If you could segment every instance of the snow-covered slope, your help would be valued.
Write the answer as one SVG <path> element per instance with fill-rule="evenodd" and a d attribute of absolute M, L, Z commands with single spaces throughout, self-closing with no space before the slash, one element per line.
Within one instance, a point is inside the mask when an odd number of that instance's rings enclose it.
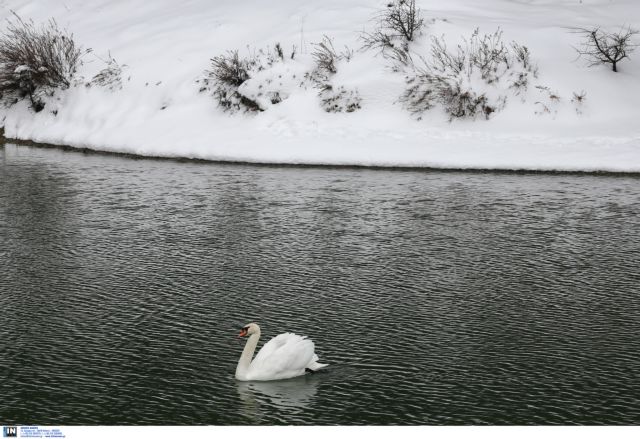
<path fill-rule="evenodd" d="M 535 84 L 545 85 L 561 98 L 542 113 L 533 87 L 525 103 L 515 96 L 489 120 L 450 120 L 436 107 L 417 120 L 398 101 L 405 85 L 403 72 L 393 72 L 388 61 L 373 52 L 356 51 L 351 61 L 340 64 L 333 82 L 359 91 L 362 109 L 352 113 L 326 113 L 319 104 L 317 88 L 294 88 L 285 100 L 256 115 L 223 113 L 210 94 L 200 93 L 197 81 L 210 65 L 210 58 L 235 48 L 244 55 L 280 43 L 287 51 L 295 45 L 298 55 L 287 72 L 300 70 L 324 34 L 332 38 L 336 48 L 359 49 L 361 32 L 374 26 L 370 18 L 388 2 L 369 0 L 280 0 L 272 3 L 256 0 L 194 0 L 177 2 L 166 0 L 5 0 L 0 3 L 0 19 L 9 17 L 12 10 L 22 17 L 42 21 L 54 17 L 60 26 L 72 32 L 77 42 L 94 50 L 85 57 L 80 73 L 87 81 L 102 68 L 109 55 L 125 66 L 123 90 L 113 92 L 99 87 L 76 86 L 59 94 L 37 115 L 24 102 L 2 111 L 6 137 L 144 155 L 274 163 L 333 164 L 508 169 L 640 171 L 640 51 L 623 61 L 617 74 L 605 66 L 588 68 L 583 60 L 576 60 L 575 47 L 580 39 L 570 28 L 597 26 L 615 29 L 624 24 L 640 29 L 640 2 L 633 0 L 417 0 L 428 26 L 412 50 L 427 57 L 429 37 L 444 35 L 453 47 L 477 27 L 486 34 L 502 28 L 505 41 L 514 40 L 528 47 L 541 72 Z M 570 101 L 573 94 L 586 91 L 586 100 L 579 112 Z"/>

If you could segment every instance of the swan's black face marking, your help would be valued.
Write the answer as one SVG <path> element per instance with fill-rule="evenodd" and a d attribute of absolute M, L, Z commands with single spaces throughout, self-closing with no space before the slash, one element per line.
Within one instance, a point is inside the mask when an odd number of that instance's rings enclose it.
<path fill-rule="evenodd" d="M 249 330 L 249 326 L 247 326 L 242 328 L 238 336 L 239 337 L 243 337 L 247 335 Z"/>

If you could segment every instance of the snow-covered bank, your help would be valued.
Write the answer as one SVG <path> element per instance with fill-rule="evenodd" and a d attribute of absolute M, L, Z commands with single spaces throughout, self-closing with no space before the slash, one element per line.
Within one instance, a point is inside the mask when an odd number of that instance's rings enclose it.
<path fill-rule="evenodd" d="M 442 111 L 432 109 L 417 121 L 398 101 L 405 85 L 403 72 L 393 72 L 386 60 L 374 52 L 358 53 L 333 78 L 334 83 L 358 89 L 363 108 L 353 113 L 325 113 L 318 102 L 318 91 L 312 87 L 298 89 L 283 101 L 256 115 L 223 113 L 209 94 L 199 93 L 196 81 L 210 65 L 210 58 L 233 48 L 245 53 L 281 43 L 286 49 L 296 45 L 302 64 L 325 34 L 333 38 L 335 47 L 360 48 L 360 32 L 371 27 L 371 16 L 387 2 L 359 0 L 284 0 L 268 4 L 255 0 L 241 2 L 194 0 L 182 2 L 126 0 L 58 0 L 21 1 L 9 0 L 2 3 L 0 14 L 8 18 L 11 9 L 21 16 L 42 22 L 53 16 L 61 26 L 73 32 L 77 42 L 92 49 L 79 73 L 88 80 L 103 67 L 109 52 L 121 65 L 125 64 L 123 89 L 114 92 L 98 87 L 77 86 L 59 93 L 42 112 L 34 113 L 24 101 L 2 112 L 6 137 L 133 154 L 253 162 L 508 169 L 640 172 L 640 52 L 623 61 L 617 74 L 605 66 L 588 68 L 571 47 L 580 43 L 572 27 L 631 25 L 640 28 L 640 4 L 634 0 L 577 0 L 545 1 L 485 0 L 417 1 L 429 23 L 414 50 L 426 56 L 429 37 L 445 35 L 453 46 L 477 27 L 488 34 L 501 27 L 507 40 L 527 45 L 541 72 L 536 83 L 551 88 L 561 99 L 549 103 L 549 113 L 536 104 L 536 89 L 532 87 L 526 103 L 514 95 L 503 110 L 485 119 L 449 121 Z M 573 94 L 586 91 L 586 101 L 578 112 L 570 101 Z"/>

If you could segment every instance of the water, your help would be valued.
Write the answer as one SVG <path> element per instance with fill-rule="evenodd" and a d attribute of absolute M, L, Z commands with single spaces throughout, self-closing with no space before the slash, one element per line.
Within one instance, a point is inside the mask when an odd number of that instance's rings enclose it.
<path fill-rule="evenodd" d="M 0 424 L 525 424 L 640 424 L 640 178 L 617 176 L 467 173 L 247 166 L 146 160 L 8 145 L 0 149 Z M 311 336 L 322 361 L 332 364 L 325 372 L 281 382 L 239 383 L 232 377 L 244 342 L 237 339 L 236 325 L 259 321 L 266 339 L 287 330 Z"/>

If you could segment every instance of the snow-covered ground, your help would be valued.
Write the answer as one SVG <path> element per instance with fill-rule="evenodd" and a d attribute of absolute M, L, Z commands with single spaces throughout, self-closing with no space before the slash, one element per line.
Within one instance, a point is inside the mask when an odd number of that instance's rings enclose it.
<path fill-rule="evenodd" d="M 451 47 L 478 27 L 483 34 L 502 29 L 505 42 L 515 41 L 528 46 L 540 72 L 533 85 L 546 86 L 561 99 L 546 102 L 550 112 L 541 111 L 544 93 L 531 86 L 525 100 L 511 95 L 505 108 L 487 120 L 452 120 L 436 107 L 417 120 L 398 101 L 405 87 L 405 73 L 393 71 L 388 60 L 372 51 L 359 52 L 361 31 L 373 28 L 371 17 L 388 3 L 375 0 L 281 0 L 270 2 L 255 0 L 192 0 L 188 1 L 152 0 L 4 0 L 0 2 L 0 18 L 9 18 L 12 10 L 24 18 L 41 22 L 53 17 L 85 47 L 92 48 L 79 72 L 87 81 L 104 67 L 109 54 L 125 67 L 122 90 L 77 86 L 60 93 L 38 114 L 29 109 L 26 102 L 1 111 L 6 137 L 143 155 L 254 162 L 550 170 L 572 170 L 640 172 L 640 50 L 620 63 L 618 74 L 607 66 L 587 67 L 585 60 L 576 60 L 575 48 L 581 41 L 571 28 L 599 26 L 614 30 L 623 25 L 640 28 L 640 1 L 632 0 L 417 0 L 428 25 L 412 49 L 416 55 L 428 56 L 429 37 L 444 35 Z M 280 68 L 285 74 L 302 73 L 322 35 L 329 36 L 339 51 L 346 45 L 357 50 L 350 62 L 341 62 L 332 84 L 358 90 L 362 108 L 352 113 L 326 113 L 319 104 L 318 90 L 312 87 L 290 87 L 288 98 L 258 114 L 224 114 L 210 94 L 200 93 L 197 81 L 210 66 L 210 58 L 235 48 L 245 55 L 280 43 L 287 51 L 296 45 L 297 59 Z M 571 100 L 574 92 L 586 91 L 586 99 L 578 112 Z"/>

